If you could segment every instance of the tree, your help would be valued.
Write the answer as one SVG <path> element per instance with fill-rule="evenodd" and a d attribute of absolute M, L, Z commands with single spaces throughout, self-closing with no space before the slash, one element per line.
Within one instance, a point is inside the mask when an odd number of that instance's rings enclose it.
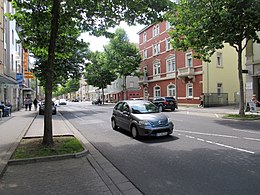
<path fill-rule="evenodd" d="M 246 47 L 249 40 L 260 42 L 259 38 L 256 32 L 260 30 L 260 0 L 209 0 L 181 0 L 172 12 L 166 15 L 166 19 L 170 21 L 175 28 L 170 32 L 172 45 L 176 49 L 185 51 L 189 48 L 192 48 L 196 53 L 195 57 L 199 58 L 205 61 L 209 61 L 211 57 L 217 49 L 220 49 L 224 47 L 223 43 L 228 43 L 236 50 L 238 57 L 238 74 L 240 90 L 240 106 L 239 113 L 241 116 L 245 115 L 244 106 L 244 87 L 242 73 L 242 52 Z"/>
<path fill-rule="evenodd" d="M 131 1 L 125 0 L 121 1 L 87 0 L 54 0 L 50 1 L 32 0 L 11 0 L 16 11 L 13 17 L 17 22 L 20 27 L 19 34 L 23 46 L 35 55 L 39 62 L 38 66 L 41 72 L 43 83 L 45 87 L 45 97 L 46 111 L 44 117 L 44 131 L 43 144 L 48 145 L 53 145 L 52 132 L 52 126 L 51 103 L 53 85 L 57 78 L 68 79 L 63 75 L 70 76 L 70 71 L 61 73 L 54 70 L 57 64 L 64 66 L 57 60 L 65 59 L 72 54 L 69 51 L 70 46 L 67 42 L 77 44 L 79 43 L 74 39 L 76 34 L 84 31 L 96 35 L 111 35 L 106 31 L 110 27 L 114 27 L 122 21 L 126 21 L 130 24 L 141 23 L 150 23 L 156 19 L 160 18 L 165 11 L 169 9 L 172 4 L 170 0 L 163 0 L 159 1 L 153 0 L 137 0 Z"/>
<path fill-rule="evenodd" d="M 130 75 L 138 75 L 138 69 L 140 65 L 141 60 L 141 56 L 137 47 L 134 43 L 130 43 L 127 35 L 124 29 L 118 28 L 115 32 L 115 34 L 113 38 L 111 38 L 109 43 L 105 48 L 105 50 L 108 60 L 112 67 L 118 75 L 119 77 L 123 77 L 123 85 L 124 99 L 126 99 L 126 77 Z"/>
<path fill-rule="evenodd" d="M 95 52 L 91 54 L 90 61 L 87 65 L 85 71 L 85 76 L 87 83 L 96 87 L 99 87 L 102 91 L 102 101 L 104 105 L 104 90 L 107 86 L 108 85 L 117 78 L 116 74 L 115 73 L 111 67 L 108 65 L 110 65 L 107 60 L 106 57 L 105 53 L 101 52 Z"/>

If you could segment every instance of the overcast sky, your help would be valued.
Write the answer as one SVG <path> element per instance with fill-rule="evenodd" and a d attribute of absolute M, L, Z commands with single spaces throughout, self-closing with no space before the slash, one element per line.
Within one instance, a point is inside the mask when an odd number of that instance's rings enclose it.
<path fill-rule="evenodd" d="M 93 51 L 103 51 L 103 46 L 108 44 L 109 40 L 104 37 L 96 37 L 88 35 L 88 33 L 83 33 L 80 38 L 82 38 L 85 42 L 89 42 L 90 44 L 90 50 Z M 123 28 L 126 32 L 130 41 L 131 42 L 135 43 L 139 43 L 139 36 L 136 34 L 146 26 L 142 25 L 134 26 L 129 26 L 124 22 L 122 22 L 119 27 Z M 114 29 L 110 30 L 113 32 L 118 28 L 116 28 Z"/>

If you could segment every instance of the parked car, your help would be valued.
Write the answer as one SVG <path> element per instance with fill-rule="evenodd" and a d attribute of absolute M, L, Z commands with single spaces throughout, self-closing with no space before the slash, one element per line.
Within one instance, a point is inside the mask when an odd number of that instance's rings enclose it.
<path fill-rule="evenodd" d="M 66 99 L 60 99 L 59 101 L 59 105 L 67 105 L 67 103 Z"/>
<path fill-rule="evenodd" d="M 111 118 L 111 124 L 113 129 L 116 130 L 119 128 L 121 128 L 130 132 L 131 132 L 133 138 L 137 138 L 140 136 L 162 136 L 169 135 L 173 133 L 174 124 L 165 114 L 161 113 L 156 105 L 149 101 L 143 100 L 125 100 L 117 103 L 114 108 Z"/>
<path fill-rule="evenodd" d="M 94 99 L 92 102 L 92 104 L 97 105 L 98 104 L 99 106 L 102 102 L 101 99 Z"/>
<path fill-rule="evenodd" d="M 173 111 L 177 108 L 177 104 L 175 99 L 172 97 L 158 97 L 154 98 L 152 102 L 158 107 L 160 112 L 165 111 L 163 110 L 170 109 L 172 111 Z"/>
<path fill-rule="evenodd" d="M 39 115 L 44 115 L 45 107 L 45 101 L 43 101 L 39 103 Z M 56 115 L 57 111 L 55 103 L 52 101 L 52 114 L 55 115 Z"/>

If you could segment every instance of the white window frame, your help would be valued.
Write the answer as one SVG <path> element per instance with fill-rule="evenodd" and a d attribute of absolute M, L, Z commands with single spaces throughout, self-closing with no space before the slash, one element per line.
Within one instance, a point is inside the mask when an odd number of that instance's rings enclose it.
<path fill-rule="evenodd" d="M 147 59 L 147 49 L 144 49 L 143 54 L 143 58 L 146 59 Z"/>
<path fill-rule="evenodd" d="M 153 75 L 160 75 L 160 71 L 161 73 L 160 68 L 160 63 L 161 62 L 157 61 L 153 63 Z"/>
<path fill-rule="evenodd" d="M 186 97 L 189 98 L 193 98 L 193 84 L 191 83 L 187 83 L 186 86 Z M 191 89 L 191 93 L 190 95 L 190 91 Z"/>
<path fill-rule="evenodd" d="M 172 49 L 173 49 L 173 48 L 170 42 L 170 38 L 167 38 L 166 41 L 166 51 L 168 51 Z"/>
<path fill-rule="evenodd" d="M 147 40 L 147 34 L 148 33 L 144 32 L 143 37 L 143 42 L 146 42 Z"/>
<path fill-rule="evenodd" d="M 153 55 L 156 56 L 154 55 L 159 55 L 160 53 L 160 43 L 156 43 L 158 44 L 154 44 L 153 47 Z"/>
<path fill-rule="evenodd" d="M 217 52 L 216 55 L 216 63 L 217 67 L 223 67 L 223 56 L 222 52 Z"/>
<path fill-rule="evenodd" d="M 153 37 L 159 36 L 160 32 L 160 29 L 158 23 L 157 25 L 153 27 Z"/>
<path fill-rule="evenodd" d="M 186 53 L 185 56 L 185 66 L 188 67 L 193 67 L 193 61 L 192 52 L 188 52 L 190 53 Z"/>
<path fill-rule="evenodd" d="M 168 31 L 171 27 L 171 25 L 169 21 L 166 21 L 166 31 Z"/>
<path fill-rule="evenodd" d="M 176 68 L 175 57 L 173 56 L 166 59 L 166 66 L 167 72 L 175 72 Z"/>
<path fill-rule="evenodd" d="M 175 98 L 176 98 L 176 88 L 174 84 L 171 84 L 167 86 L 167 96 L 171 96 Z"/>
<path fill-rule="evenodd" d="M 161 87 L 157 85 L 157 86 L 154 87 L 154 97 L 160 97 L 161 95 Z"/>

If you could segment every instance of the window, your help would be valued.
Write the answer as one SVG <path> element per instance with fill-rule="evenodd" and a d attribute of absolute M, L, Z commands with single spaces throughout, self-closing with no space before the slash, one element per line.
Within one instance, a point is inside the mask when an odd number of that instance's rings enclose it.
<path fill-rule="evenodd" d="M 160 73 L 160 62 L 155 62 L 153 65 L 153 71 L 154 75 L 159 75 Z"/>
<path fill-rule="evenodd" d="M 186 53 L 185 59 L 186 65 L 186 67 L 192 67 L 193 66 L 192 59 L 192 53 Z"/>
<path fill-rule="evenodd" d="M 147 59 L 147 49 L 144 49 L 143 54 L 143 59 Z"/>
<path fill-rule="evenodd" d="M 134 86 L 134 82 L 132 81 L 130 81 L 129 86 L 131 88 L 135 87 Z"/>
<path fill-rule="evenodd" d="M 176 97 L 174 96 L 176 96 L 176 92 L 175 85 L 169 85 L 168 88 L 167 92 L 168 96 Z"/>
<path fill-rule="evenodd" d="M 161 96 L 160 93 L 160 87 L 159 86 L 155 86 L 154 91 L 154 96 L 156 97 L 160 97 Z"/>
<path fill-rule="evenodd" d="M 160 52 L 160 43 L 156 43 L 158 44 L 153 45 L 153 55 L 158 55 Z"/>
<path fill-rule="evenodd" d="M 171 25 L 169 21 L 166 21 L 166 30 L 169 30 L 171 27 Z"/>
<path fill-rule="evenodd" d="M 12 30 L 12 43 L 14 46 L 14 30 Z"/>
<path fill-rule="evenodd" d="M 153 37 L 159 36 L 160 32 L 159 27 L 159 25 L 157 25 L 153 27 Z"/>
<path fill-rule="evenodd" d="M 193 84 L 189 83 L 186 85 L 186 97 L 189 98 L 193 98 Z"/>
<path fill-rule="evenodd" d="M 175 71 L 175 57 L 171 57 L 171 58 L 166 59 L 167 72 L 171 72 Z"/>
<path fill-rule="evenodd" d="M 172 49 L 172 46 L 170 42 L 170 38 L 166 39 L 166 49 L 167 51 Z"/>
<path fill-rule="evenodd" d="M 222 67 L 223 66 L 222 59 L 222 53 L 221 52 L 217 52 L 217 66 Z"/>
<path fill-rule="evenodd" d="M 217 83 L 217 92 L 218 96 L 221 96 L 223 91 L 223 87 L 222 83 Z"/>
<path fill-rule="evenodd" d="M 143 42 L 146 42 L 147 40 L 147 36 L 146 32 L 144 32 L 143 37 Z"/>
<path fill-rule="evenodd" d="M 11 58 L 11 67 L 13 71 L 14 69 L 14 57 L 12 53 Z"/>

